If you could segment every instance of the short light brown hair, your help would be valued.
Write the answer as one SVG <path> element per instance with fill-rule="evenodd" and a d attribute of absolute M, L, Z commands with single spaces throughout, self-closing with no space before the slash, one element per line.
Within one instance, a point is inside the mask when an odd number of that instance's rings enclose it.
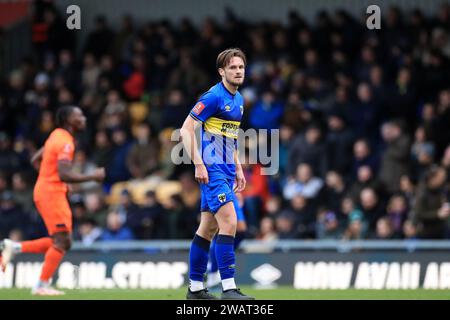
<path fill-rule="evenodd" d="M 221 52 L 218 56 L 216 61 L 216 65 L 217 69 L 226 67 L 230 62 L 230 60 L 234 57 L 240 57 L 243 61 L 245 66 L 246 64 L 246 57 L 244 53 L 241 49 L 237 48 L 230 48 Z"/>

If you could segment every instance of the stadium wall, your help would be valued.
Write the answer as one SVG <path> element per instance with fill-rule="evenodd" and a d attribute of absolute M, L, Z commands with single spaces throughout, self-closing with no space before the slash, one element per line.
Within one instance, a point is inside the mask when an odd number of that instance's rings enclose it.
<path fill-rule="evenodd" d="M 299 289 L 418 289 L 450 289 L 450 261 L 448 254 L 450 242 L 446 241 L 416 243 L 396 242 L 384 243 L 362 242 L 347 247 L 336 245 L 333 249 L 329 243 L 318 241 L 309 246 L 305 241 L 302 246 L 291 246 L 291 250 L 287 250 L 289 242 L 279 246 L 256 249 L 249 241 L 243 248 L 246 252 L 239 252 L 237 256 L 237 283 L 244 285 L 252 285 L 258 288 L 273 288 L 279 285 L 287 285 Z M 59 287 L 71 289 L 106 289 L 111 288 L 134 289 L 175 289 L 188 285 L 188 251 L 184 248 L 189 242 L 179 242 L 170 249 L 170 241 L 166 247 L 155 246 L 152 242 L 142 242 L 132 250 L 123 246 L 117 247 L 112 243 L 96 248 L 83 248 L 78 244 L 78 248 L 67 255 L 61 265 L 56 280 Z M 0 288 L 30 288 L 36 283 L 41 265 L 40 257 L 35 255 L 20 255 L 16 261 L 7 268 L 7 272 L 0 275 Z"/>

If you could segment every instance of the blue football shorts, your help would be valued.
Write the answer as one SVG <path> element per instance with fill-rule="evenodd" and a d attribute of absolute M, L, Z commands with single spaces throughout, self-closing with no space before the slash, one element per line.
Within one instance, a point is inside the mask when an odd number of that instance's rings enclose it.
<path fill-rule="evenodd" d="M 210 212 L 214 214 L 220 209 L 220 207 L 233 200 L 233 202 L 237 216 L 237 221 L 245 221 L 243 210 L 244 209 L 239 206 L 237 198 L 233 190 L 234 179 L 231 179 L 223 177 L 215 177 L 209 176 L 209 184 L 200 184 L 201 194 L 201 211 Z"/>

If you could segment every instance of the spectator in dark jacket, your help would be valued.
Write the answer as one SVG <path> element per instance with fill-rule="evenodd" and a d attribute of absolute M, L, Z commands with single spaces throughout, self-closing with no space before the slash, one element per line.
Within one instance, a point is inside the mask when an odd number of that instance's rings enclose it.
<path fill-rule="evenodd" d="M 131 177 L 129 170 L 126 165 L 126 159 L 131 146 L 128 140 L 126 131 L 122 128 L 115 128 L 112 134 L 112 140 L 114 144 L 113 150 L 112 152 L 113 156 L 109 163 L 110 164 L 107 170 L 107 180 L 112 183 L 120 181 L 125 181 Z"/>
<path fill-rule="evenodd" d="M 413 222 L 417 225 L 418 237 L 425 239 L 436 239 L 443 238 L 445 233 L 446 221 L 450 215 L 450 207 L 446 200 L 444 193 L 444 188 L 447 176 L 446 172 L 442 167 L 436 166 L 432 166 L 425 174 L 419 183 L 416 201 L 413 210 Z"/>
<path fill-rule="evenodd" d="M 379 163 L 377 155 L 373 153 L 372 149 L 371 149 L 369 141 L 366 139 L 358 139 L 353 146 L 353 159 L 351 179 L 355 179 L 357 177 L 357 173 L 360 167 L 364 166 L 368 166 L 371 168 L 372 172 L 377 173 L 379 168 Z"/>
<path fill-rule="evenodd" d="M 328 127 L 329 131 L 326 138 L 328 153 L 327 153 L 329 161 L 329 170 L 334 170 L 345 175 L 349 174 L 351 167 L 351 155 L 353 143 L 353 135 L 351 131 L 347 126 L 344 117 L 338 113 L 331 113 L 328 118 Z"/>
<path fill-rule="evenodd" d="M 288 175 L 295 175 L 298 164 L 303 163 L 307 163 L 313 168 L 313 172 L 320 176 L 324 177 L 328 167 L 328 160 L 326 156 L 326 145 L 320 141 L 322 133 L 320 127 L 316 125 L 312 125 L 306 130 L 305 134 L 299 134 L 294 140 L 289 154 L 288 163 Z"/>
<path fill-rule="evenodd" d="M 104 55 L 112 52 L 114 41 L 114 32 L 108 27 L 107 23 L 106 18 L 102 16 L 97 16 L 95 22 L 95 30 L 91 32 L 88 36 L 84 50 L 84 52 L 92 52 L 98 60 Z"/>
<path fill-rule="evenodd" d="M 379 178 L 388 192 L 393 193 L 398 192 L 400 188 L 400 179 L 403 175 L 408 174 L 410 167 L 410 139 L 403 131 L 399 122 L 395 121 L 391 121 L 383 125 L 382 130 L 383 139 L 387 145 L 382 157 Z"/>
<path fill-rule="evenodd" d="M 369 226 L 369 233 L 372 234 L 376 230 L 376 226 L 378 219 L 385 215 L 385 209 L 378 196 L 374 189 L 370 188 L 366 188 L 361 191 L 360 196 L 360 207 L 364 215 L 364 219 L 368 222 Z"/>

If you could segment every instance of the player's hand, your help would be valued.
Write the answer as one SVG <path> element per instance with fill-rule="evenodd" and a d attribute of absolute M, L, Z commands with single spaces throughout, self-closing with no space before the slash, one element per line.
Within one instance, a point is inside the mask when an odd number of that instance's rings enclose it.
<path fill-rule="evenodd" d="M 242 170 L 237 170 L 236 175 L 236 181 L 237 183 L 235 189 L 234 187 L 234 192 L 242 192 L 245 188 L 246 184 L 246 180 L 244 174 Z"/>
<path fill-rule="evenodd" d="M 195 166 L 195 180 L 199 183 L 208 184 L 209 182 L 209 177 L 208 172 L 204 164 L 200 164 Z"/>
<path fill-rule="evenodd" d="M 102 182 L 105 178 L 106 174 L 105 172 L 105 168 L 96 168 L 94 172 L 93 173 L 93 180 L 100 182 Z"/>
<path fill-rule="evenodd" d="M 450 205 L 449 203 L 445 203 L 438 211 L 438 217 L 442 219 L 447 219 L 450 215 Z"/>

